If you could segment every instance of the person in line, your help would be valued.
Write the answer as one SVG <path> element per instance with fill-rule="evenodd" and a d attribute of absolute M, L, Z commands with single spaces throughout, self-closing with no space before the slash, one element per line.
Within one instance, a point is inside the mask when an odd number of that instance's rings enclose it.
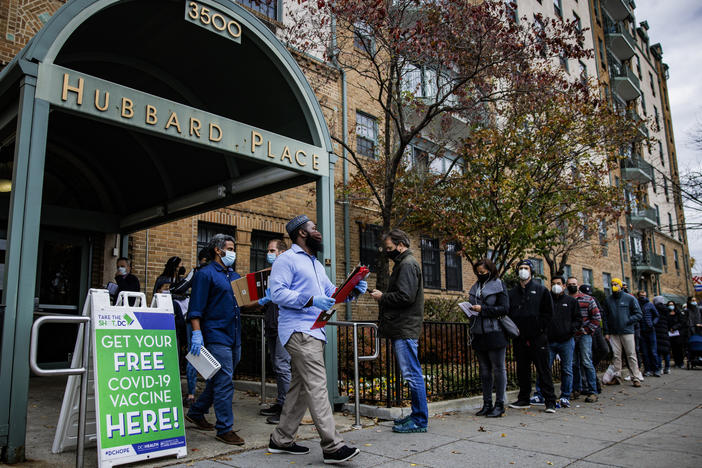
<path fill-rule="evenodd" d="M 361 451 L 357 448 L 347 446 L 336 428 L 327 390 L 327 383 L 324 359 L 324 346 L 326 339 L 324 328 L 311 329 L 320 312 L 331 309 L 336 301 L 331 297 L 337 289 L 327 276 L 323 266 L 316 257 L 322 250 L 322 236 L 315 224 L 305 215 L 299 215 L 286 223 L 286 229 L 293 243 L 291 248 L 276 258 L 269 280 L 271 299 L 279 308 L 278 337 L 291 357 L 291 382 L 280 417 L 280 421 L 270 437 L 268 448 L 269 452 L 300 455 L 309 453 L 309 448 L 296 444 L 295 437 L 305 412 L 308 407 L 320 438 L 324 462 L 330 464 L 342 463 L 356 457 Z M 363 280 L 356 288 L 359 294 L 366 293 L 367 283 Z"/>
<path fill-rule="evenodd" d="M 123 291 L 136 292 L 141 292 L 140 283 L 137 277 L 131 273 L 131 263 L 129 259 L 125 257 L 118 258 L 116 263 L 117 271 L 114 278 L 117 285 L 117 289 L 115 293 L 115 300 L 119 295 L 119 293 Z M 130 305 L 134 305 L 134 299 L 129 300 Z"/>
<path fill-rule="evenodd" d="M 279 310 L 277 305 L 272 302 L 269 287 L 264 297 L 257 302 L 262 306 L 264 316 L 266 341 L 273 370 L 276 379 L 277 393 L 276 404 L 260 410 L 260 414 L 267 417 L 266 422 L 270 424 L 279 424 L 282 410 L 290 384 L 291 378 L 290 356 L 281 342 L 278 335 L 278 324 Z M 278 256 L 288 250 L 287 244 L 281 239 L 274 239 L 268 242 L 267 255 L 267 263 L 273 265 Z"/>
<path fill-rule="evenodd" d="M 671 346 L 671 350 L 675 366 L 680 369 L 684 369 L 684 361 L 685 347 L 688 337 L 688 323 L 687 318 L 677 306 L 674 301 L 668 301 L 666 304 L 668 310 L 667 321 L 668 319 L 669 334 Z"/>
<path fill-rule="evenodd" d="M 648 300 L 646 291 L 640 289 L 637 293 L 637 297 L 642 313 L 642 319 L 640 322 L 641 344 L 641 352 L 644 362 L 644 377 L 651 376 L 661 377 L 661 361 L 657 353 L 657 344 L 655 327 L 659 319 L 659 315 L 655 306 Z"/>
<path fill-rule="evenodd" d="M 592 362 L 591 378 L 594 378 L 596 385 L 596 392 L 586 396 L 585 402 L 597 402 L 598 396 L 602 391 L 601 380 L 597 378 L 596 370 L 597 366 L 611 354 L 611 347 L 605 339 L 602 330 L 602 323 L 604 316 L 603 308 L 594 294 L 591 286 L 587 284 L 582 284 L 576 289 L 585 295 L 590 296 L 597 310 L 597 318 L 593 320 L 596 324 L 595 330 L 591 337 L 592 346 L 591 347 L 592 355 L 591 364 Z M 582 367 L 574 366 L 574 389 L 576 380 L 580 384 Z M 576 364 L 578 359 L 578 342 L 581 332 L 576 335 L 576 347 L 574 359 L 574 364 Z M 582 393 L 574 390 L 574 398 Z M 584 326 L 582 333 L 586 333 L 589 329 Z M 584 325 L 587 320 L 583 317 Z M 579 390 L 583 386 L 578 386 Z"/>
<path fill-rule="evenodd" d="M 173 256 L 168 259 L 161 274 L 156 279 L 153 290 L 153 294 L 156 294 L 158 290 L 162 290 L 164 284 L 169 284 L 168 290 L 170 286 L 178 283 L 180 279 L 185 273 L 185 267 L 181 265 L 181 258 L 177 256 Z"/>
<path fill-rule="evenodd" d="M 203 345 L 221 365 L 221 369 L 207 381 L 205 389 L 191 406 L 185 416 L 186 420 L 203 430 L 216 429 L 216 439 L 229 445 L 242 445 L 246 442 L 233 431 L 233 375 L 241 355 L 241 323 L 240 310 L 233 293 L 231 282 L 241 277 L 231 268 L 236 258 L 234 238 L 225 234 L 216 234 L 211 241 L 213 260 L 194 274 L 192 285 L 192 291 L 189 303 L 188 318 L 192 326 L 191 353 L 198 356 Z M 213 405 L 217 420 L 214 426 L 206 420 L 205 415 Z"/>
<path fill-rule="evenodd" d="M 504 413 L 507 379 L 505 358 L 508 340 L 497 318 L 509 314 L 509 297 L 505 286 L 498 276 L 495 264 L 490 259 L 481 259 L 473 265 L 473 270 L 478 280 L 471 288 L 469 294 L 469 301 L 472 305 L 472 309 L 479 314 L 470 320 L 470 336 L 471 344 L 478 357 L 481 384 L 483 395 L 483 406 L 476 416 L 501 417 Z M 495 406 L 492 405 L 493 385 L 495 389 Z"/>
<path fill-rule="evenodd" d="M 669 331 L 668 310 L 663 296 L 655 296 L 652 301 L 658 312 L 659 318 L 655 325 L 657 352 L 659 358 L 662 362 L 661 366 L 664 374 L 670 374 L 670 365 L 671 349 Z"/>
<path fill-rule="evenodd" d="M 551 292 L 554 308 L 553 317 L 548 327 L 549 366 L 551 369 L 557 354 L 560 358 L 561 364 L 561 391 L 557 406 L 561 408 L 569 408 L 572 389 L 573 369 L 574 338 L 577 333 L 582 330 L 583 320 L 578 302 L 575 298 L 565 294 L 565 281 L 563 277 L 557 276 L 551 279 Z M 531 399 L 531 404 L 544 406 L 545 402 L 537 383 L 535 394 Z"/>
<path fill-rule="evenodd" d="M 621 371 L 623 354 L 625 355 L 632 375 L 631 379 L 634 387 L 641 387 L 642 375 L 639 368 L 636 353 L 634 333 L 634 324 L 641 319 L 642 313 L 637 300 L 629 294 L 622 291 L 622 281 L 618 278 L 612 278 L 612 294 L 606 298 L 607 306 L 607 315 L 605 323 L 605 336 L 612 346 L 614 372 L 617 376 Z"/>
<path fill-rule="evenodd" d="M 379 330 L 380 336 L 391 340 L 394 353 L 403 378 L 408 383 L 411 399 L 411 414 L 394 422 L 392 430 L 399 433 L 426 432 L 428 425 L 428 407 L 425 383 L 418 355 L 418 342 L 423 322 L 424 300 L 422 269 L 411 250 L 409 237 L 403 230 L 393 229 L 383 236 L 383 245 L 386 255 L 395 263 L 385 293 L 375 289 L 370 294 L 379 304 Z"/>
<path fill-rule="evenodd" d="M 209 263 L 210 259 L 210 254 L 207 246 L 199 251 L 198 256 L 198 266 L 175 286 L 173 294 L 180 295 L 181 293 L 184 297 L 182 301 L 181 308 L 184 312 L 186 319 L 186 323 L 187 343 L 186 350 L 190 350 L 192 343 L 192 327 L 191 323 L 187 318 L 187 312 L 189 305 L 190 295 L 186 292 L 191 289 L 194 274 Z M 191 363 L 186 360 L 185 365 L 185 371 L 187 386 L 186 394 L 183 399 L 183 403 L 184 407 L 189 408 L 195 401 L 195 395 L 197 383 L 197 371 Z"/>
<path fill-rule="evenodd" d="M 698 307 L 696 298 L 692 297 L 688 297 L 686 302 L 687 306 L 688 318 L 690 329 L 690 334 L 702 335 L 702 320 L 699 308 Z"/>
<path fill-rule="evenodd" d="M 553 316 L 553 302 L 550 294 L 544 286 L 533 280 L 534 269 L 531 261 L 527 259 L 519 262 L 517 268 L 520 282 L 509 291 L 510 318 L 514 321 L 520 332 L 519 336 L 513 340 L 514 352 L 517 363 L 517 373 L 519 392 L 517 400 L 509 405 L 512 408 L 529 408 L 531 393 L 531 365 L 534 364 L 537 374 L 537 383 L 545 400 L 545 413 L 555 413 L 556 407 L 556 400 L 553 383 L 551 369 L 548 364 L 549 356 L 547 330 Z"/>

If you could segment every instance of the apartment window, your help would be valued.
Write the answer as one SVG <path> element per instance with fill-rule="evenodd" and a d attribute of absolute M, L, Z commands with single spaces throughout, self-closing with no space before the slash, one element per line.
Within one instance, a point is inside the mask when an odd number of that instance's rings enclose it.
<path fill-rule="evenodd" d="M 651 89 L 653 95 L 655 98 L 656 94 L 654 82 L 653 76 L 651 72 L 649 72 L 649 77 Z"/>
<path fill-rule="evenodd" d="M 582 271 L 582 284 L 587 284 L 591 286 L 594 286 L 593 279 L 593 273 L 592 269 L 583 268 Z"/>
<path fill-rule="evenodd" d="M 573 14 L 574 18 L 574 21 L 576 25 L 578 32 L 580 32 L 582 31 L 582 27 L 580 17 L 575 13 Z"/>
<path fill-rule="evenodd" d="M 677 249 L 674 249 L 674 263 L 676 270 L 679 270 L 679 257 Z"/>
<path fill-rule="evenodd" d="M 373 54 L 375 49 L 375 44 L 371 32 L 370 28 L 365 23 L 361 22 L 354 23 L 354 47 L 363 51 L 369 54 Z"/>
<path fill-rule="evenodd" d="M 273 20 L 279 20 L 278 11 L 278 0 L 238 0 L 238 4 L 239 3 Z"/>
<path fill-rule="evenodd" d="M 606 62 L 606 58 L 604 44 L 601 38 L 599 36 L 598 38 L 598 45 L 600 57 L 600 62 L 602 66 L 605 71 L 607 69 Z"/>
<path fill-rule="evenodd" d="M 506 11 L 508 18 L 512 21 L 516 23 L 518 22 L 518 13 L 517 0 L 505 0 L 506 6 Z"/>
<path fill-rule="evenodd" d="M 660 219 L 660 212 L 659 205 L 657 204 L 655 204 L 656 218 L 658 228 L 660 228 L 661 224 Z"/>
<path fill-rule="evenodd" d="M 236 234 L 236 229 L 234 226 L 198 221 L 197 244 L 197 251 L 199 252 L 204 248 L 208 247 L 211 240 L 218 233 L 229 235 L 235 238 Z"/>
<path fill-rule="evenodd" d="M 463 289 L 462 276 L 462 261 L 460 253 L 458 253 L 458 243 L 451 242 L 446 244 L 445 255 L 445 265 L 446 287 L 447 290 L 461 291 Z"/>
<path fill-rule="evenodd" d="M 563 268 L 563 275 L 564 275 L 566 279 L 572 276 L 572 266 L 568 264 L 566 264 Z"/>
<path fill-rule="evenodd" d="M 654 116 L 656 128 L 657 131 L 660 131 L 660 126 L 659 115 L 658 110 L 656 106 L 654 106 Z"/>
<path fill-rule="evenodd" d="M 673 222 L 671 213 L 669 211 L 668 216 L 668 220 L 670 235 L 673 236 L 674 231 L 673 226 Z"/>
<path fill-rule="evenodd" d="M 644 94 L 641 94 L 641 106 L 643 115 L 646 116 L 647 114 L 647 109 L 646 105 L 645 96 Z"/>
<path fill-rule="evenodd" d="M 559 52 L 559 56 L 560 66 L 567 72 L 569 72 L 568 59 L 565 50 L 561 50 L 560 54 Z"/>
<path fill-rule="evenodd" d="M 662 143 L 659 139 L 658 144 L 659 150 L 660 160 L 662 167 L 665 167 L 665 158 L 664 156 Z"/>
<path fill-rule="evenodd" d="M 382 233 L 382 227 L 377 225 L 369 224 L 359 224 L 360 252 L 360 264 L 368 266 L 371 272 L 377 272 L 377 260 L 380 254 L 381 242 L 380 237 Z"/>
<path fill-rule="evenodd" d="M 375 157 L 375 148 L 377 143 L 378 133 L 376 118 L 361 112 L 357 112 L 356 117 L 356 150 L 358 154 L 373 158 Z"/>
<path fill-rule="evenodd" d="M 640 59 L 636 54 L 635 56 L 636 60 L 636 64 L 637 74 L 640 80 L 641 78 L 642 80 L 642 75 Z"/>
<path fill-rule="evenodd" d="M 543 284 L 543 279 L 541 278 L 544 273 L 544 263 L 542 259 L 536 258 L 530 258 L 530 260 L 534 266 L 534 271 L 533 280 L 540 284 Z"/>
<path fill-rule="evenodd" d="M 585 64 L 581 61 L 579 61 L 580 75 L 580 80 L 582 85 L 586 87 L 588 78 L 587 73 L 587 68 Z"/>
<path fill-rule="evenodd" d="M 271 266 L 267 261 L 267 251 L 269 241 L 275 239 L 283 239 L 283 234 L 263 231 L 253 231 L 251 237 L 250 262 L 250 271 L 253 272 L 268 268 Z"/>
<path fill-rule="evenodd" d="M 431 239 L 422 237 L 420 241 L 421 247 L 422 272 L 424 279 L 424 288 L 441 289 L 440 265 L 440 252 L 438 239 Z"/>
<path fill-rule="evenodd" d="M 610 295 L 611 293 L 611 285 L 612 277 L 610 273 L 602 272 L 603 289 L 606 295 Z"/>
<path fill-rule="evenodd" d="M 660 254 L 662 258 L 662 262 L 664 266 L 667 266 L 667 259 L 665 245 L 661 243 L 660 246 Z"/>
<path fill-rule="evenodd" d="M 554 6 L 554 10 L 557 16 L 561 17 L 562 19 L 562 1 L 560 0 L 553 0 Z"/>
<path fill-rule="evenodd" d="M 620 247 L 622 255 L 622 258 L 624 262 L 628 262 L 628 251 L 624 229 L 620 226 L 619 227 L 620 243 Z"/>
<path fill-rule="evenodd" d="M 664 192 L 666 199 L 666 201 L 669 201 L 669 196 L 667 179 L 664 174 L 663 177 L 663 186 Z"/>

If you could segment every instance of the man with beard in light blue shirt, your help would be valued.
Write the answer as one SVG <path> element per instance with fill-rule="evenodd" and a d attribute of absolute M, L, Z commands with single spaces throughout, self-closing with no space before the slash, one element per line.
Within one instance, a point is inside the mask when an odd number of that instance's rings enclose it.
<path fill-rule="evenodd" d="M 336 301 L 331 297 L 337 289 L 327 277 L 323 265 L 316 259 L 316 254 L 322 250 L 322 236 L 315 224 L 305 215 L 300 215 L 287 222 L 286 229 L 293 243 L 291 248 L 276 258 L 269 280 L 269 285 L 272 302 L 279 306 L 278 337 L 291 357 L 292 377 L 278 425 L 271 436 L 268 448 L 269 452 L 301 455 L 309 452 L 309 448 L 295 444 L 295 436 L 305 411 L 308 407 L 321 440 L 324 462 L 330 464 L 344 463 L 361 453 L 358 448 L 346 446 L 336 428 L 327 390 L 326 371 L 324 361 L 324 345 L 326 338 L 324 328 L 311 329 L 320 312 L 331 309 Z M 367 282 L 361 281 L 356 288 L 360 294 L 366 293 Z"/>

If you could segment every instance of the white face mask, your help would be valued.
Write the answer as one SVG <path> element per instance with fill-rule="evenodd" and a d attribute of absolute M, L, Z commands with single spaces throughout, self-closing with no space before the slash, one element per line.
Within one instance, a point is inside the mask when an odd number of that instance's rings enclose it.
<path fill-rule="evenodd" d="M 118 273 L 121 275 L 126 275 L 127 273 L 127 268 L 125 267 L 118 267 Z"/>
<path fill-rule="evenodd" d="M 521 280 L 525 281 L 529 279 L 531 276 L 530 270 L 525 268 L 519 270 L 518 275 L 520 279 Z"/>
<path fill-rule="evenodd" d="M 551 289 L 554 294 L 559 295 L 563 292 L 563 288 L 562 286 L 558 284 L 554 284 Z"/>

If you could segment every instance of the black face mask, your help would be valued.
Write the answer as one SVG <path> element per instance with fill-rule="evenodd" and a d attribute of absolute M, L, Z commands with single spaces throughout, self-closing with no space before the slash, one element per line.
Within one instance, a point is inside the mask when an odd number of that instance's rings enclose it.
<path fill-rule="evenodd" d="M 394 260 L 400 255 L 400 252 L 396 249 L 395 249 L 391 251 L 386 251 L 386 254 L 389 259 Z"/>
<path fill-rule="evenodd" d="M 484 274 L 477 274 L 478 281 L 481 283 L 483 283 L 487 281 L 490 277 L 490 274 L 488 273 Z"/>
<path fill-rule="evenodd" d="M 567 285 L 567 289 L 569 293 L 574 294 L 578 292 L 578 287 L 574 285 Z"/>
<path fill-rule="evenodd" d="M 178 270 L 178 274 L 179 276 L 183 276 L 185 274 L 186 270 L 184 266 L 181 266 Z"/>
<path fill-rule="evenodd" d="M 322 242 L 317 240 L 311 236 L 309 236 L 305 239 L 305 243 L 308 248 L 315 254 L 319 252 L 323 249 L 323 244 Z"/>

